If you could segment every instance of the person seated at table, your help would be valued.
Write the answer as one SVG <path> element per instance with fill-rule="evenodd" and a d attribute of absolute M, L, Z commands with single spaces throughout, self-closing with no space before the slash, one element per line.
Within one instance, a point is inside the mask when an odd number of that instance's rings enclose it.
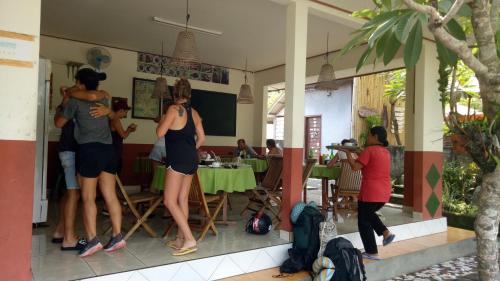
<path fill-rule="evenodd" d="M 246 144 L 246 141 L 243 139 L 239 139 L 237 142 L 237 147 L 234 152 L 234 156 L 236 157 L 247 158 L 248 156 L 255 157 L 258 155 L 255 151 L 250 145 Z"/>
<path fill-rule="evenodd" d="M 266 141 L 266 145 L 267 151 L 266 155 L 258 155 L 257 158 L 261 159 L 265 159 L 267 155 L 268 156 L 282 156 L 282 151 L 278 146 L 277 148 L 276 141 L 273 139 L 267 139 Z"/>
<path fill-rule="evenodd" d="M 329 161 L 327 165 L 328 168 L 331 168 L 341 161 L 345 161 L 347 160 L 347 156 L 345 152 L 340 150 L 339 150 L 332 160 Z M 355 145 L 356 147 L 356 140 L 352 139 L 344 139 L 340 142 L 342 146 L 346 146 L 346 144 L 352 143 L 354 147 Z M 350 153 L 354 160 L 355 159 L 357 158 L 357 154 L 354 152 L 350 152 Z"/>
<path fill-rule="evenodd" d="M 188 198 L 193 176 L 197 171 L 198 165 L 198 160 L 197 149 L 205 142 L 205 136 L 201 118 L 196 110 L 190 107 L 189 103 L 191 96 L 191 87 L 187 79 L 183 78 L 175 82 L 173 96 L 175 104 L 169 106 L 167 113 L 163 116 L 156 129 L 157 137 L 165 137 L 165 142 L 167 158 L 166 161 L 167 172 L 164 187 L 164 203 L 173 217 L 178 227 L 178 231 L 176 239 L 167 243 L 168 246 L 174 249 L 173 255 L 176 256 L 188 254 L 197 251 L 197 242 L 192 233 L 188 224 L 189 212 Z"/>
<path fill-rule="evenodd" d="M 278 146 L 277 148 L 276 141 L 273 139 L 267 139 L 266 142 L 266 146 L 268 150 L 267 152 L 267 156 L 282 156 L 282 151 Z"/>
<path fill-rule="evenodd" d="M 103 248 L 97 236 L 96 225 L 96 216 L 97 210 L 95 202 L 97 182 L 99 181 L 101 191 L 111 216 L 112 226 L 112 237 L 104 247 L 105 252 L 111 252 L 125 247 L 126 243 L 121 232 L 121 225 L 122 217 L 121 206 L 116 194 L 115 186 L 116 160 L 113 148 L 108 116 L 93 118 L 90 111 L 94 103 L 71 98 L 62 113 L 55 121 L 57 127 L 61 128 L 71 119 L 75 118 L 75 138 L 79 146 L 78 151 L 77 168 L 78 174 L 81 179 L 81 188 L 84 210 L 84 224 L 88 239 L 86 245 L 80 252 L 80 257 L 85 257 L 93 254 Z M 76 86 L 84 91 L 96 91 L 100 81 L 106 78 L 105 73 L 98 73 L 89 68 L 79 69 L 76 75 Z M 107 104 L 109 99 L 103 99 L 100 104 Z"/>

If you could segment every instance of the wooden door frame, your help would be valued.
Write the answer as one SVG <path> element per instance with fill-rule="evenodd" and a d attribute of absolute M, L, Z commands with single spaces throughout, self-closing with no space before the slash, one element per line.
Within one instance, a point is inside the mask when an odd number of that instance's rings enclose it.
<path fill-rule="evenodd" d="M 304 159 L 306 159 L 308 154 L 307 147 L 308 142 L 307 140 L 308 136 L 306 132 L 307 126 L 308 126 L 307 119 L 309 118 L 313 118 L 318 117 L 321 119 L 320 126 L 320 132 L 319 145 L 320 149 L 318 157 L 318 162 L 321 155 L 321 151 L 322 139 L 321 141 L 322 133 L 322 115 L 305 115 L 304 118 Z"/>

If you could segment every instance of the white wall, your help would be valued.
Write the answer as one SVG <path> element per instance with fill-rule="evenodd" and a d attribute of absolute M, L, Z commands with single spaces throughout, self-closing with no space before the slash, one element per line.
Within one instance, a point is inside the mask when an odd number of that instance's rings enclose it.
<path fill-rule="evenodd" d="M 87 50 L 96 46 L 89 44 L 43 36 L 40 41 L 40 53 L 42 57 L 51 59 L 53 68 L 53 98 L 52 105 L 54 109 L 60 102 L 59 87 L 63 85 L 70 85 L 74 83 L 67 74 L 66 63 L 72 61 L 85 63 Z M 109 78 L 101 83 L 100 88 L 109 92 L 112 96 L 128 98 L 130 106 L 132 102 L 132 82 L 134 77 L 148 79 L 156 79 L 157 75 L 137 72 L 137 52 L 105 47 L 112 53 L 112 63 L 105 71 Z M 254 105 L 243 105 L 237 104 L 237 124 L 236 137 L 208 136 L 205 145 L 214 146 L 235 146 L 237 138 L 244 138 L 250 140 L 254 139 L 254 123 L 248 121 L 254 119 Z M 126 126 L 132 122 L 138 124 L 138 130 L 126 139 L 124 143 L 146 144 L 153 143 L 156 138 L 155 132 L 156 124 L 152 120 L 132 119 L 129 111 L 129 116 L 121 122 Z M 235 94 L 238 94 L 240 86 L 244 81 L 244 75 L 242 71 L 230 69 L 229 85 L 190 80 L 192 88 Z M 253 74 L 248 73 L 248 84 L 253 85 Z M 167 77 L 169 85 L 173 85 L 176 78 L 172 77 Z"/>
<path fill-rule="evenodd" d="M 39 40 L 40 26 L 40 14 L 41 4 L 40 0 L 18 0 L 16 1 L 0 1 L 0 30 L 34 36 L 34 42 L 30 43 L 32 47 L 30 57 L 34 64 L 32 68 L 19 67 L 0 65 L 0 96 L 2 100 L 0 103 L 0 139 L 5 140 L 35 140 L 36 134 L 38 65 Z"/>
<path fill-rule="evenodd" d="M 334 61 L 330 61 L 334 67 L 337 80 L 338 79 L 377 72 L 404 67 L 401 51 L 396 54 L 396 58 L 386 66 L 379 62 L 375 66 L 368 64 L 363 67 L 356 73 L 355 68 L 360 57 L 365 50 L 365 46 L 354 49 L 343 57 L 339 57 L 338 52 L 334 52 L 331 56 Z M 272 85 L 279 88 L 284 87 L 285 75 L 285 66 L 281 65 L 276 67 L 261 71 L 257 71 L 254 76 L 254 96 L 256 101 L 255 105 L 254 124 L 264 124 L 267 117 L 267 86 Z M 318 76 L 321 65 L 325 63 L 325 58 L 322 56 L 311 58 L 306 60 L 306 83 L 312 83 L 317 81 Z M 255 128 L 254 137 L 254 143 L 265 143 L 266 126 L 260 125 Z M 370 57 L 367 61 L 374 61 Z"/>
<path fill-rule="evenodd" d="M 310 116 L 321 115 L 321 150 L 322 154 L 328 153 L 326 146 L 332 143 L 340 143 L 342 139 L 351 138 L 352 110 L 352 83 L 343 83 L 339 89 L 332 92 L 332 93 L 329 97 L 327 91 L 308 91 L 305 96 L 305 115 Z"/>

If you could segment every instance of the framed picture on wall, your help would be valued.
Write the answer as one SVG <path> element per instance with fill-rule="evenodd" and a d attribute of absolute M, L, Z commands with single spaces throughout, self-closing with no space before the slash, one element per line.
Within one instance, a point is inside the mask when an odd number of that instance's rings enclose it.
<path fill-rule="evenodd" d="M 159 99 L 152 98 L 153 90 L 154 92 L 155 81 L 146 79 L 137 78 L 133 78 L 132 108 L 132 118 L 143 119 L 154 119 L 158 117 L 160 112 L 160 104 Z"/>

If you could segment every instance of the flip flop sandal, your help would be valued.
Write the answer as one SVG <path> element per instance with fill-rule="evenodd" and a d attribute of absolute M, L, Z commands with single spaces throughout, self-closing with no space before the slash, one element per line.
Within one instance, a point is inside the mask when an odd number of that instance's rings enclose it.
<path fill-rule="evenodd" d="M 192 246 L 194 247 L 179 249 L 179 250 L 172 253 L 173 256 L 180 256 L 195 252 L 197 251 L 197 247 L 196 246 Z"/>
<path fill-rule="evenodd" d="M 59 244 L 63 242 L 64 238 L 64 237 L 59 238 L 53 237 L 51 241 L 51 242 L 55 244 Z"/>
<path fill-rule="evenodd" d="M 175 244 L 176 240 L 171 240 L 167 242 L 166 245 L 167 246 L 175 250 L 179 250 L 182 249 Z"/>

